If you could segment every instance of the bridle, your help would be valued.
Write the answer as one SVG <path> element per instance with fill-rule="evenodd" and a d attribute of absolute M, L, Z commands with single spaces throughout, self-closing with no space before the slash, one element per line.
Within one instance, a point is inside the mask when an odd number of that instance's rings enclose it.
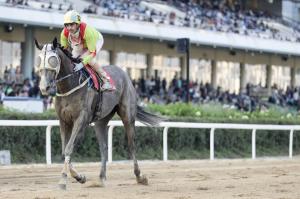
<path fill-rule="evenodd" d="M 59 73 L 60 69 L 61 61 L 60 57 L 58 56 L 57 49 L 52 49 L 51 47 L 51 50 L 47 50 L 48 44 L 46 44 L 45 47 L 44 55 L 43 58 L 44 56 L 43 64 L 44 62 L 43 67 L 43 69 L 54 70 L 56 73 L 55 78 L 56 80 Z M 58 64 L 57 62 L 56 67 L 52 67 L 45 63 L 49 63 L 49 59 L 53 57 L 54 57 L 58 60 Z M 48 53 L 46 52 L 50 52 L 50 56 L 46 54 Z"/>
<path fill-rule="evenodd" d="M 48 44 L 46 44 L 44 55 L 44 64 L 43 68 L 46 69 L 50 70 L 54 70 L 56 74 L 55 76 L 55 80 L 53 81 L 51 86 L 55 86 L 53 85 L 64 80 L 74 75 L 74 72 L 73 72 L 58 79 L 57 78 L 57 77 L 59 73 L 61 64 L 61 60 L 59 56 L 58 55 L 56 47 L 55 49 L 50 48 L 52 49 L 51 50 L 47 50 Z M 48 56 L 48 59 L 54 56 L 58 61 L 58 63 L 56 67 L 54 68 L 55 67 L 51 67 L 47 65 L 46 66 L 47 52 L 50 52 L 51 54 L 52 55 Z"/>
<path fill-rule="evenodd" d="M 48 48 L 48 44 L 46 44 L 44 48 L 43 65 L 43 69 L 46 70 L 55 71 L 55 78 L 54 80 L 50 82 L 50 88 L 52 88 L 62 81 L 67 79 L 73 76 L 77 73 L 72 71 L 72 72 L 58 79 L 57 78 L 60 71 L 61 63 L 61 59 L 58 54 L 57 48 L 54 48 L 53 50 L 52 45 L 49 51 Z M 91 78 L 87 78 L 86 80 L 81 83 L 80 82 L 77 84 L 79 85 L 65 93 L 60 93 L 56 92 L 56 96 L 67 96 L 71 94 L 77 90 L 81 88 L 86 84 L 87 84 L 90 79 Z M 54 57 L 59 62 L 54 65 L 56 65 L 55 68 L 52 64 L 52 67 L 49 59 Z M 79 78 L 79 82 L 80 80 L 82 78 Z"/>

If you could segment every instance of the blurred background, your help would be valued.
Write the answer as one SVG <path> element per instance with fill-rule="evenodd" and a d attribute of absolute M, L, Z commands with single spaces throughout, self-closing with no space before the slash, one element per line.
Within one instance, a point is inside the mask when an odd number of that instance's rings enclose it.
<path fill-rule="evenodd" d="M 44 110 L 51 106 L 52 101 L 51 97 L 41 97 L 37 86 L 39 79 L 35 62 L 38 52 L 34 45 L 34 38 L 43 43 L 50 43 L 55 36 L 59 38 L 63 25 L 63 16 L 66 11 L 74 9 L 81 13 L 83 21 L 93 26 L 103 34 L 105 39 L 99 62 L 104 65 L 111 64 L 117 65 L 127 72 L 131 78 L 143 103 L 153 103 L 166 104 L 176 102 L 186 101 L 187 91 L 193 104 L 214 101 L 235 106 L 239 109 L 252 110 L 259 106 L 271 103 L 281 106 L 292 106 L 299 111 L 300 57 L 300 36 L 299 32 L 300 10 L 300 1 L 296 0 L 174 0 L 162 1 L 122 0 L 118 1 L 106 0 L 0 0 L 0 57 L 1 101 L 6 96 L 44 98 Z M 186 81 L 187 69 L 186 55 L 177 53 L 176 47 L 178 38 L 190 38 L 189 82 Z M 188 84 L 189 90 L 185 89 Z M 263 97 L 266 103 L 262 102 Z"/>

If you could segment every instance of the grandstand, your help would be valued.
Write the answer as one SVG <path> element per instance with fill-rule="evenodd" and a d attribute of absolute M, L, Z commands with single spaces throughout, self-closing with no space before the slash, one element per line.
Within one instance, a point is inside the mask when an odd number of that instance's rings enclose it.
<path fill-rule="evenodd" d="M 35 68 L 34 58 L 37 54 L 33 44 L 34 37 L 45 43 L 51 41 L 56 35 L 58 38 L 62 25 L 63 14 L 70 9 L 76 9 L 81 12 L 83 20 L 99 29 L 104 34 L 105 42 L 100 63 L 118 65 L 128 72 L 132 79 L 138 82 L 145 80 L 150 88 L 153 83 L 150 77 L 166 81 L 169 87 L 174 77 L 185 79 L 186 75 L 185 57 L 176 52 L 176 39 L 184 37 L 191 39 L 190 79 L 193 83 L 202 84 L 209 83 L 216 90 L 218 86 L 222 86 L 222 90 L 237 93 L 245 90 L 248 83 L 265 87 L 271 92 L 272 86 L 276 84 L 278 89 L 296 88 L 300 84 L 298 66 L 300 62 L 299 56 L 300 36 L 296 25 L 299 20 L 295 15 L 288 14 L 295 7 L 299 6 L 299 2 L 284 0 L 265 1 L 250 0 L 246 1 L 232 0 L 222 0 L 208 1 L 204 0 L 192 1 L 183 1 L 177 0 L 167 1 L 124 1 L 99 0 L 89 1 L 79 0 L 73 1 L 27 0 L 0 0 L 0 51 L 1 77 L 5 77 L 5 66 L 12 64 L 13 69 L 19 65 L 24 78 L 32 78 L 32 72 Z"/>

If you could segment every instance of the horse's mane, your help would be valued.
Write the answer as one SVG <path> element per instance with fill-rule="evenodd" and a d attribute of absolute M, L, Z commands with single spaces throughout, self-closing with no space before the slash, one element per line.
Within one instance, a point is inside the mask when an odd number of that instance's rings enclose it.
<path fill-rule="evenodd" d="M 66 49 L 61 46 L 61 44 L 57 43 L 58 44 L 58 48 L 73 62 L 76 63 L 80 63 L 82 60 L 79 58 L 74 58 L 71 53 L 72 52 L 70 52 Z"/>

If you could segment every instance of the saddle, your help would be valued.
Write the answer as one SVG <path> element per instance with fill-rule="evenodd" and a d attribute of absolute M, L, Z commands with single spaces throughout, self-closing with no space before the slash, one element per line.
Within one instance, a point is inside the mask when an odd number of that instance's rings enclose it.
<path fill-rule="evenodd" d="M 86 77 L 90 77 L 91 78 L 89 82 L 89 86 L 93 88 L 97 91 L 101 91 L 102 86 L 104 82 L 100 75 L 90 66 L 88 65 L 82 69 L 83 73 Z M 108 72 L 105 71 L 109 79 L 111 85 L 114 85 L 114 82 Z M 103 68 L 102 70 L 104 70 Z"/>
<path fill-rule="evenodd" d="M 100 90 L 101 86 L 103 83 L 102 79 L 100 77 L 97 72 L 93 71 L 95 70 L 91 68 L 93 67 L 87 66 L 85 66 L 83 71 L 85 72 L 87 76 L 91 77 L 91 79 L 89 83 L 89 86 L 93 88 L 98 91 Z"/>
<path fill-rule="evenodd" d="M 99 113 L 99 118 L 101 117 L 102 107 L 102 101 L 103 93 L 101 90 L 102 85 L 104 82 L 100 76 L 93 68 L 88 65 L 87 66 L 83 68 L 82 72 L 87 78 L 90 77 L 90 82 L 89 80 L 88 86 L 96 90 L 98 93 L 97 97 L 95 98 L 94 99 L 92 103 L 92 110 L 94 110 L 92 119 L 91 119 L 90 123 L 91 123 L 97 119 Z M 111 77 L 108 75 L 110 79 L 109 81 L 114 84 L 114 83 Z M 108 74 L 107 71 L 106 73 Z"/>

